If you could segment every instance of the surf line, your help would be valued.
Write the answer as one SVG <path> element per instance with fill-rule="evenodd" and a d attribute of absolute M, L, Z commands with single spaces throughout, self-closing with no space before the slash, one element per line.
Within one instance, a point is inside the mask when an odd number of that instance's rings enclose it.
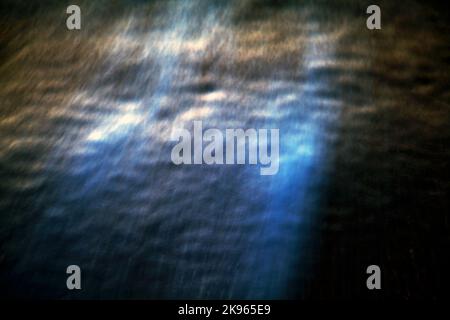
<path fill-rule="evenodd" d="M 188 130 L 184 128 L 176 128 L 171 131 L 171 141 L 179 141 L 171 150 L 171 160 L 175 165 L 208 164 L 206 165 L 218 164 L 220 165 L 225 164 L 229 165 L 236 164 L 241 165 L 245 164 L 248 158 L 248 165 L 255 165 L 260 164 L 260 175 L 274 175 L 278 173 L 279 167 L 279 129 L 256 129 L 252 128 L 246 129 L 225 129 L 225 134 L 220 130 L 215 128 L 211 128 L 204 131 L 202 121 L 193 121 L 193 134 Z M 224 144 L 226 154 L 224 157 Z M 206 143 L 205 149 L 202 147 Z"/>

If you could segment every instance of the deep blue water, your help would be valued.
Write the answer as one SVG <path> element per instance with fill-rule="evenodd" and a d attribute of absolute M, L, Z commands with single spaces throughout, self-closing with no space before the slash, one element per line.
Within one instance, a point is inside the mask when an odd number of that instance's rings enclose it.
<path fill-rule="evenodd" d="M 382 1 L 383 26 L 381 31 L 368 31 L 365 26 L 365 3 L 361 1 L 226 1 L 218 3 L 199 1 L 154 1 L 82 2 L 82 31 L 66 31 L 64 5 L 50 0 L 29 5 L 6 0 L 2 5 L 0 60 L 0 296 L 20 298 L 192 298 L 263 298 L 360 297 L 365 295 L 365 268 L 370 264 L 382 265 L 387 290 L 376 297 L 438 296 L 443 287 L 449 246 L 448 195 L 449 92 L 449 27 L 439 6 L 414 3 L 407 7 Z M 191 128 L 193 120 L 201 120 L 206 128 L 280 128 L 280 170 L 276 176 L 260 176 L 259 167 L 243 165 L 174 165 L 170 158 L 170 132 L 177 127 Z M 67 291 L 65 267 L 73 264 L 81 266 L 83 291 Z"/>

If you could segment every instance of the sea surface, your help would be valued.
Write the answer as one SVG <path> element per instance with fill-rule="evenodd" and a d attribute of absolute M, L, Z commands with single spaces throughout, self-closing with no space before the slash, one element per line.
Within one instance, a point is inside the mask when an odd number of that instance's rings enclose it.
<path fill-rule="evenodd" d="M 66 1 L 2 1 L 0 5 L 0 296 L 9 298 L 106 299 L 168 299 L 401 298 L 439 298 L 449 293 L 445 289 L 450 263 L 449 173 L 450 111 L 450 39 L 449 10 L 438 3 L 377 1 L 382 10 L 382 30 L 366 29 L 368 1 L 199 1 L 77 1 L 82 13 L 82 28 L 78 31 L 66 30 Z M 195 120 L 202 121 L 204 128 L 278 128 L 280 132 L 280 168 L 277 175 L 263 176 L 255 165 L 174 165 L 171 160 L 171 132 L 178 127 L 191 128 Z M 366 287 L 366 268 L 373 263 L 382 269 L 382 291 L 369 292 Z M 66 290 L 66 267 L 77 264 L 82 269 L 82 291 Z"/>

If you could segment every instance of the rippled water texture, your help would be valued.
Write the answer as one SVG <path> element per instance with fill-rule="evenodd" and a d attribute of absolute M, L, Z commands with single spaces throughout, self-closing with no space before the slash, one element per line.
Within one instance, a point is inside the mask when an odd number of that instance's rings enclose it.
<path fill-rule="evenodd" d="M 79 2 L 82 9 L 82 31 L 67 31 L 64 5 L 55 1 L 26 2 L 6 1 L 1 5 L 0 45 L 0 296 L 19 298 L 199 298 L 400 297 L 439 297 L 448 273 L 449 231 L 449 101 L 450 29 L 446 21 L 449 12 L 434 4 L 379 2 L 382 9 L 382 31 L 367 31 L 365 1 L 113 1 Z M 190 129 L 194 120 L 202 120 L 204 128 L 280 128 L 280 172 L 273 176 L 262 176 L 254 165 L 173 165 L 170 158 L 172 129 L 182 126 Z M 383 271 L 383 293 L 369 293 L 365 287 L 367 265 L 379 264 Z M 83 291 L 66 290 L 66 266 L 73 264 L 81 266 Z"/>

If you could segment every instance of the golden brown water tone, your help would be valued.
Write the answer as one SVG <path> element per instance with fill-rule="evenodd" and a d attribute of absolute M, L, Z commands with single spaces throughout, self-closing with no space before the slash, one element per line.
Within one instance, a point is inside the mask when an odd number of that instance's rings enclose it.
<path fill-rule="evenodd" d="M 81 32 L 65 29 L 65 6 L 55 1 L 26 2 L 4 1 L 1 6 L 0 39 L 0 296 L 19 298 L 327 298 L 357 297 L 378 298 L 443 297 L 448 276 L 449 226 L 449 44 L 448 12 L 436 4 L 396 4 L 380 1 L 383 12 L 382 31 L 366 30 L 365 1 L 116 1 L 80 2 L 84 21 Z M 259 171 L 249 166 L 175 166 L 170 159 L 170 131 L 177 126 L 191 127 L 193 120 L 201 120 L 206 128 L 280 128 L 280 172 L 274 176 L 259 176 Z M 370 263 L 382 266 L 384 289 L 377 293 L 367 291 L 365 269 Z M 83 291 L 67 291 L 65 267 L 72 264 L 82 267 Z"/>

